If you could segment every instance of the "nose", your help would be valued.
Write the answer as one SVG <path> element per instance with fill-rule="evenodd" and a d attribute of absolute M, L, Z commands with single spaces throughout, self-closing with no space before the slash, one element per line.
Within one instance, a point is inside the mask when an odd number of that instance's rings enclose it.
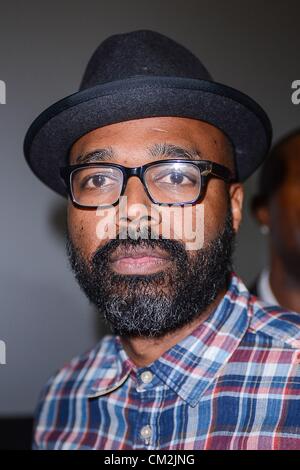
<path fill-rule="evenodd" d="M 126 202 L 127 204 L 127 209 L 126 214 L 122 214 L 122 218 L 125 218 L 130 222 L 134 220 L 138 223 L 148 221 L 149 225 L 151 223 L 159 224 L 160 219 L 158 209 L 152 202 L 148 196 L 143 184 L 141 180 L 137 176 L 133 176 L 128 179 L 126 188 L 124 194 L 127 198 Z"/>

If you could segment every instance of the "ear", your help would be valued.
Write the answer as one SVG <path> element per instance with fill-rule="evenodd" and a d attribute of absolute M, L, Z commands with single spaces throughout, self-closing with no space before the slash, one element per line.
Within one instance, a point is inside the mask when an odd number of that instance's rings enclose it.
<path fill-rule="evenodd" d="M 234 183 L 230 185 L 229 190 L 231 207 L 233 220 L 233 227 L 236 233 L 238 231 L 242 218 L 242 213 L 244 194 L 244 189 L 242 184 L 240 183 Z"/>

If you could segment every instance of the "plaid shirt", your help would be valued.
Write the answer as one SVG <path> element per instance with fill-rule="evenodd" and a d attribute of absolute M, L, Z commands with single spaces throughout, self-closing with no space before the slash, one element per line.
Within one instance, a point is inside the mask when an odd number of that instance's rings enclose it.
<path fill-rule="evenodd" d="M 191 333 L 147 367 L 137 368 L 125 352 L 118 336 L 107 335 L 90 351 L 74 359 L 49 380 L 44 389 L 37 410 L 33 449 L 169 449 L 300 449 L 300 315 L 274 306 L 268 306 L 250 294 L 239 277 L 232 273 L 228 291 L 211 316 Z"/>

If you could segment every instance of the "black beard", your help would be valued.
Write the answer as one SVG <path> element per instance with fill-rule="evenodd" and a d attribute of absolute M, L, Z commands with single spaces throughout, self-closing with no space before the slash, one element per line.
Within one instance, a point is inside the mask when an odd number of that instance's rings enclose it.
<path fill-rule="evenodd" d="M 161 238 L 155 239 L 147 239 L 121 239 L 117 238 L 109 241 L 94 253 L 90 263 L 86 261 L 80 253 L 79 249 L 74 246 L 68 233 L 66 247 L 71 267 L 80 286 L 89 299 L 97 308 L 114 333 L 126 337 L 136 337 L 159 338 L 166 334 L 182 328 L 201 316 L 223 288 L 227 287 L 232 269 L 232 255 L 235 238 L 235 233 L 233 229 L 231 209 L 229 205 L 223 231 L 213 240 L 201 249 L 188 253 L 182 241 Z M 121 275 L 111 270 L 109 266 L 109 257 L 119 245 L 127 246 L 158 247 L 170 254 L 172 260 L 171 269 L 147 275 Z"/>

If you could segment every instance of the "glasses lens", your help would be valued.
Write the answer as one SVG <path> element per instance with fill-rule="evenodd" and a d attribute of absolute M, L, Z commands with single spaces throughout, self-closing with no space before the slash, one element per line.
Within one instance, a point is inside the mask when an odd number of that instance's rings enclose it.
<path fill-rule="evenodd" d="M 93 167 L 74 170 L 71 177 L 72 179 L 72 188 L 73 196 L 76 202 L 81 205 L 95 207 L 114 204 L 119 199 L 123 182 L 123 174 L 120 169 L 106 166 L 101 167 Z"/>
<path fill-rule="evenodd" d="M 147 169 L 145 173 L 145 181 L 149 192 L 155 201 L 168 204 L 177 203 L 188 203 L 198 198 L 201 186 L 201 177 L 199 168 L 195 165 L 191 163 L 179 163 L 171 162 L 169 163 L 157 164 Z"/>

